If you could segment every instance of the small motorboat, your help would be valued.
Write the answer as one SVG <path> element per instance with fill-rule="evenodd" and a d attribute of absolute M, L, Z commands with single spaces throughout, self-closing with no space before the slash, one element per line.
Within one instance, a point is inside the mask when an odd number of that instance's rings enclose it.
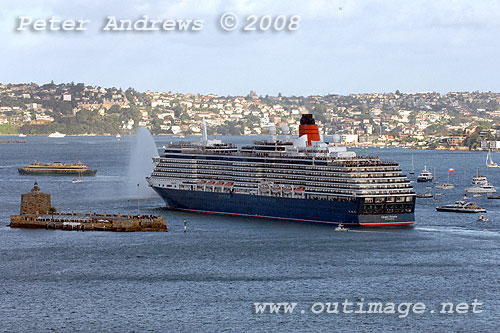
<path fill-rule="evenodd" d="M 432 198 L 433 196 L 433 194 L 429 192 L 425 193 L 419 193 L 417 194 L 417 198 Z"/>
<path fill-rule="evenodd" d="M 48 135 L 49 138 L 62 138 L 66 136 L 66 134 L 63 134 L 58 132 L 54 132 Z"/>
<path fill-rule="evenodd" d="M 487 198 L 490 199 L 500 199 L 500 195 L 488 195 Z"/>
<path fill-rule="evenodd" d="M 486 213 L 486 210 L 477 205 L 475 202 L 457 201 L 454 204 L 444 205 L 436 207 L 436 210 L 442 212 L 446 212 L 467 213 Z"/>
<path fill-rule="evenodd" d="M 473 197 L 481 197 L 482 195 L 478 193 L 476 194 L 474 194 Z"/>
<path fill-rule="evenodd" d="M 350 230 L 343 225 L 344 224 L 339 224 L 335 229 L 336 232 L 347 232 Z"/>
<path fill-rule="evenodd" d="M 480 222 L 489 222 L 490 220 L 483 214 L 482 214 L 478 217 L 477 221 Z"/>

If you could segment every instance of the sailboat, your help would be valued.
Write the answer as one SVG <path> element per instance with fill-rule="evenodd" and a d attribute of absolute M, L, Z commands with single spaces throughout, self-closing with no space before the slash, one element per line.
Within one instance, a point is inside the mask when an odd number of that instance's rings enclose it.
<path fill-rule="evenodd" d="M 446 183 L 440 184 L 435 186 L 436 188 L 443 189 L 453 189 L 454 187 L 454 185 L 452 184 L 450 184 L 450 172 L 455 170 L 452 168 L 451 167 L 448 171 L 448 182 Z"/>
<path fill-rule="evenodd" d="M 499 165 L 493 161 L 491 154 L 491 150 L 488 150 L 488 153 L 486 159 L 486 166 L 489 167 L 499 167 Z"/>
<path fill-rule="evenodd" d="M 414 158 L 412 153 L 411 157 L 412 163 L 412 168 L 409 173 L 410 174 L 415 174 L 414 162 Z"/>
<path fill-rule="evenodd" d="M 72 180 L 72 183 L 82 183 L 83 181 L 82 177 L 82 173 L 80 171 L 79 173 L 79 177 L 75 179 Z"/>

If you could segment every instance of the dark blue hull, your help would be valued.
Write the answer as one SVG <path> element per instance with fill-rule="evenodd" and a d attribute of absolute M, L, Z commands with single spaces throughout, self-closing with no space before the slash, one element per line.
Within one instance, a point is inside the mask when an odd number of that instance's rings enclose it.
<path fill-rule="evenodd" d="M 414 224 L 414 213 L 383 214 L 358 214 L 359 208 L 359 200 L 348 202 L 313 200 L 241 194 L 183 190 L 160 188 L 152 187 L 164 200 L 168 209 L 208 213 L 246 216 L 307 222 L 370 226 L 408 226 Z"/>

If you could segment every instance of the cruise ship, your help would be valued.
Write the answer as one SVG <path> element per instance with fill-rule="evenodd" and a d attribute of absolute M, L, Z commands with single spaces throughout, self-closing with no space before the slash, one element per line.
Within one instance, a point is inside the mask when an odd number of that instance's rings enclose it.
<path fill-rule="evenodd" d="M 223 143 L 219 140 L 208 140 L 204 120 L 202 141 L 192 143 L 176 143 L 168 145 L 161 156 L 153 159 L 155 167 L 147 182 L 164 199 L 167 208 L 183 211 L 265 218 L 293 221 L 340 224 L 351 226 L 410 226 L 414 224 L 415 192 L 397 162 L 383 161 L 377 156 L 358 156 L 344 147 L 334 146 L 323 142 L 317 126 L 311 114 L 304 114 L 300 120 L 299 137 L 292 141 L 288 140 L 255 141 L 252 145 L 239 147 L 230 143 Z"/>

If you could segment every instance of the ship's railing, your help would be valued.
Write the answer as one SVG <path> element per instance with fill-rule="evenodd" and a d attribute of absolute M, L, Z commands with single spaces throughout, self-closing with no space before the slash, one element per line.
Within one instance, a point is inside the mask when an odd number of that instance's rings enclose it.
<path fill-rule="evenodd" d="M 176 142 L 178 143 L 173 143 L 169 144 L 166 148 L 194 148 L 198 150 L 203 150 L 208 149 L 206 150 L 221 148 L 237 148 L 237 146 L 232 143 L 221 143 L 213 144 L 205 146 L 196 144 L 191 142 Z"/>
<path fill-rule="evenodd" d="M 357 162 L 362 163 L 372 163 L 373 165 L 394 166 L 398 166 L 399 163 L 392 161 L 381 161 L 378 156 L 366 156 L 344 157 L 327 156 L 305 155 L 294 155 L 289 152 L 275 151 L 254 151 L 250 152 L 240 151 L 235 151 L 236 146 L 226 146 L 220 145 L 220 147 L 211 147 L 213 148 L 205 147 L 201 148 L 200 146 L 192 145 L 190 146 L 186 146 L 186 148 L 194 148 L 189 150 L 189 153 L 195 154 L 218 155 L 231 155 L 244 156 L 258 157 L 279 158 L 298 160 L 332 161 L 331 163 Z M 226 151 L 225 148 L 233 148 Z M 223 148 L 219 150 L 216 148 Z"/>
<path fill-rule="evenodd" d="M 254 140 L 253 143 L 255 145 L 276 146 L 274 145 L 288 145 L 286 146 L 293 145 L 293 143 L 291 142 L 286 142 L 278 140 L 276 141 L 255 140 Z"/>

